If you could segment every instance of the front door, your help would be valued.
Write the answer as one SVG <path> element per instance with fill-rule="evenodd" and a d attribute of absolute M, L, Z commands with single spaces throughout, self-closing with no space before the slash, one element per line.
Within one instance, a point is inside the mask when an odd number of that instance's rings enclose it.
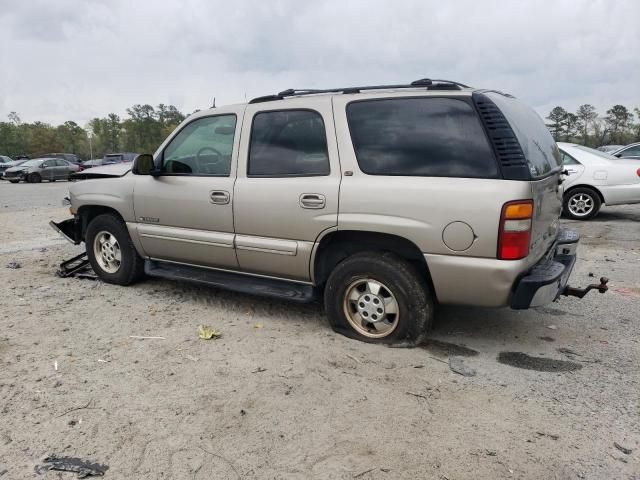
<path fill-rule="evenodd" d="M 164 147 L 156 158 L 156 164 L 160 169 L 160 176 L 135 176 L 134 201 L 137 234 L 146 255 L 151 258 L 194 265 L 223 268 L 236 268 L 238 264 L 234 248 L 233 207 L 233 190 L 238 138 L 236 127 L 241 121 L 241 110 L 226 113 L 218 111 L 213 115 L 200 117 L 183 126 Z"/>
<path fill-rule="evenodd" d="M 310 260 L 314 244 L 322 232 L 337 225 L 338 197 L 341 175 L 335 138 L 330 98 L 306 99 L 305 109 L 297 109 L 291 100 L 250 104 L 245 112 L 237 178 L 234 191 L 235 209 L 236 250 L 240 268 L 248 272 L 305 281 L 310 280 Z"/>
<path fill-rule="evenodd" d="M 41 174 L 41 179 L 50 181 L 56 179 L 56 159 L 49 159 L 44 161 L 42 165 Z"/>

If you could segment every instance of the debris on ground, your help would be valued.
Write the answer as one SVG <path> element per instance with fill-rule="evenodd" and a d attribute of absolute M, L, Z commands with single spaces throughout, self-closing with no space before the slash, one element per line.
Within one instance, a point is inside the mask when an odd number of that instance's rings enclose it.
<path fill-rule="evenodd" d="M 222 333 L 209 326 L 205 325 L 200 325 L 198 328 L 198 335 L 200 339 L 206 340 L 215 339 L 221 337 Z"/>
<path fill-rule="evenodd" d="M 545 436 L 550 438 L 553 440 L 557 440 L 561 437 L 559 435 L 555 434 L 551 434 L 539 431 L 537 431 L 536 434 L 541 437 Z"/>
<path fill-rule="evenodd" d="M 22 268 L 22 264 L 16 261 L 10 261 L 6 266 L 6 268 L 13 269 L 18 269 Z"/>
<path fill-rule="evenodd" d="M 254 328 L 259 329 L 263 328 L 263 325 L 260 323 L 256 323 L 254 326 Z"/>
<path fill-rule="evenodd" d="M 56 276 L 63 278 L 74 277 L 84 279 L 89 279 L 96 280 L 97 276 L 93 270 L 87 256 L 86 252 L 84 252 L 61 263 L 56 272 Z"/>
<path fill-rule="evenodd" d="M 103 476 L 108 468 L 108 466 L 90 462 L 79 458 L 71 457 L 59 457 L 56 455 L 50 455 L 43 460 L 43 464 L 35 467 L 35 472 L 40 475 L 48 471 L 52 470 L 56 471 L 73 472 L 77 473 L 77 478 L 85 478 L 91 476 Z"/>
<path fill-rule="evenodd" d="M 262 367 L 258 367 L 257 369 L 251 372 L 252 373 L 261 373 L 267 370 L 267 369 Z"/>
<path fill-rule="evenodd" d="M 558 327 L 555 325 L 548 325 L 546 328 L 554 330 L 557 330 Z"/>
<path fill-rule="evenodd" d="M 471 377 L 476 375 L 476 371 L 473 369 L 464 365 L 464 361 L 461 357 L 450 356 L 449 359 L 449 368 L 454 372 L 467 377 Z"/>
<path fill-rule="evenodd" d="M 558 352 L 566 355 L 581 356 L 580 354 L 576 352 L 569 348 L 562 347 L 557 349 Z"/>
<path fill-rule="evenodd" d="M 616 449 L 627 455 L 631 454 L 633 450 L 630 448 L 625 447 L 616 442 L 614 442 L 614 445 Z"/>

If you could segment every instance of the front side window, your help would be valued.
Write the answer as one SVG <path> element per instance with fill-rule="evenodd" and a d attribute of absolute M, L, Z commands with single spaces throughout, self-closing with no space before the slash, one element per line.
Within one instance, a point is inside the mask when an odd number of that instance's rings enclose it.
<path fill-rule="evenodd" d="M 203 117 L 188 124 L 174 137 L 164 150 L 163 158 L 162 171 L 168 174 L 205 176 L 229 176 L 232 156 L 236 122 L 236 115 L 221 115 L 210 117 Z"/>
<path fill-rule="evenodd" d="M 330 169 L 325 128 L 321 115 L 317 112 L 306 110 L 284 110 L 279 111 L 262 112 L 255 115 L 252 127 L 247 176 L 254 177 L 320 176 L 329 175 Z"/>
<path fill-rule="evenodd" d="M 498 166 L 481 124 L 473 107 L 462 100 L 437 97 L 401 98 L 352 102 L 347 108 L 347 117 L 353 145 L 360 169 L 365 173 L 373 175 L 428 176 L 453 177 L 498 178 Z"/>
<path fill-rule="evenodd" d="M 56 165 L 55 160 L 51 159 L 46 161 L 42 164 L 42 168 L 48 168 L 53 167 Z"/>

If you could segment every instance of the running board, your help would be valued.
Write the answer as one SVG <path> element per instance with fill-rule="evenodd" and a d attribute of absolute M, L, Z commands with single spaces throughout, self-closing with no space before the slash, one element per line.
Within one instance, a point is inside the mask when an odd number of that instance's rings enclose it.
<path fill-rule="evenodd" d="M 146 260 L 144 268 L 146 274 L 150 276 L 207 285 L 237 292 L 283 299 L 303 303 L 308 303 L 317 299 L 316 292 L 313 286 L 288 281 L 209 269 L 153 260 Z"/>

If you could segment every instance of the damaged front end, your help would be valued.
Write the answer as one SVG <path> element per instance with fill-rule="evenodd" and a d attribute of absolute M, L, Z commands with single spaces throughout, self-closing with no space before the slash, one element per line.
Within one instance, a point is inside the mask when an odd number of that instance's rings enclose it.
<path fill-rule="evenodd" d="M 59 222 L 50 221 L 49 225 L 61 235 L 68 241 L 76 246 L 82 242 L 82 227 L 81 222 L 79 217 L 75 217 Z"/>

